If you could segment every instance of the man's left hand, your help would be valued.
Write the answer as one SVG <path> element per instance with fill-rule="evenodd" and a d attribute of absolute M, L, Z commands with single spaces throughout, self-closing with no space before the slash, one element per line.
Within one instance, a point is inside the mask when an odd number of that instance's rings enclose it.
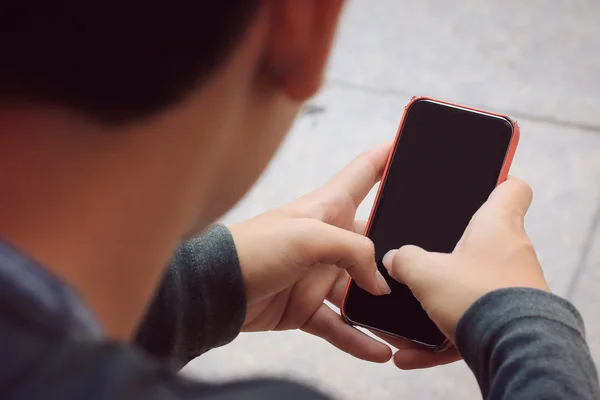
<path fill-rule="evenodd" d="M 386 144 L 363 153 L 324 186 L 290 204 L 267 212 L 247 221 L 230 227 L 238 253 L 245 284 L 248 308 L 243 331 L 256 331 L 300 329 L 323 338 L 342 350 L 359 358 L 376 362 L 386 362 L 393 356 L 389 347 L 345 323 L 339 315 L 325 304 L 326 299 L 339 308 L 342 301 L 347 283 L 350 276 L 364 289 L 375 295 L 389 294 L 389 287 L 378 273 L 375 261 L 373 243 L 363 235 L 366 223 L 355 221 L 356 209 L 381 177 L 390 151 L 390 145 Z"/>
<path fill-rule="evenodd" d="M 245 284 L 248 309 L 243 331 L 258 331 L 299 329 L 324 339 L 343 351 L 364 360 L 383 363 L 393 357 L 390 347 L 344 322 L 340 315 L 326 305 L 325 299 L 337 307 L 341 305 L 349 277 L 353 278 L 364 289 L 375 295 L 385 295 L 389 289 L 376 272 L 373 243 L 364 234 L 366 222 L 354 220 L 357 208 L 380 179 L 391 150 L 391 144 L 385 144 L 363 153 L 321 188 L 285 206 L 267 212 L 247 221 L 230 227 L 237 249 Z M 394 362 L 401 369 L 426 368 L 457 361 L 460 357 L 454 348 L 438 353 L 406 341 L 379 335 L 398 350 L 394 356 Z"/>

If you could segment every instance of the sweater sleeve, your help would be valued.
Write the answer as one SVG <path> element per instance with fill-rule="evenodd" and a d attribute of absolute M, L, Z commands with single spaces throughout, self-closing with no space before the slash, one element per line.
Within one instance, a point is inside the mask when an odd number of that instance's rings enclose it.
<path fill-rule="evenodd" d="M 199 355 L 213 348 L 229 343 L 239 334 L 245 317 L 246 305 L 243 282 L 239 263 L 233 239 L 228 229 L 222 225 L 216 225 L 201 235 L 182 244 L 175 253 L 163 280 L 139 329 L 135 339 L 138 345 L 150 353 L 166 361 L 174 368 L 180 368 Z"/>
<path fill-rule="evenodd" d="M 457 348 L 475 375 L 485 399 L 600 399 L 600 392 L 597 373 L 586 342 L 582 318 L 573 305 L 564 299 L 549 293 L 532 289 L 513 288 L 495 291 L 479 299 L 464 315 L 457 326 L 456 339 Z"/>

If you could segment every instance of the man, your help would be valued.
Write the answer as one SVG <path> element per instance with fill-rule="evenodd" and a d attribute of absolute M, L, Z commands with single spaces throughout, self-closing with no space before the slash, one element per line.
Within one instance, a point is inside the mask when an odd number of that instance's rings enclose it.
<path fill-rule="evenodd" d="M 391 348 L 344 324 L 323 300 L 339 303 L 348 276 L 374 295 L 387 295 L 389 288 L 375 267 L 372 242 L 360 235 L 365 225 L 354 220 L 356 208 L 381 175 L 390 146 L 385 144 L 362 155 L 322 188 L 286 206 L 230 228 L 217 225 L 205 230 L 247 191 L 268 162 L 304 101 L 318 91 L 342 6 L 343 0 L 98 1 L 6 1 L 0 5 L 1 48 L 0 79 L 0 190 L 0 310 L 0 392 L 3 398 L 250 399 L 319 399 L 321 394 L 292 383 L 265 380 L 214 384 L 196 382 L 176 376 L 177 368 L 209 349 L 229 342 L 241 331 L 300 329 L 321 337 L 356 357 L 380 363 L 392 358 Z M 570 304 L 550 294 L 521 222 L 532 196 L 524 183 L 514 180 L 501 186 L 477 215 L 453 255 L 430 254 L 415 248 L 404 248 L 384 259 L 392 276 L 408 284 L 441 329 L 451 338 L 476 374 L 484 395 L 490 398 L 594 398 L 598 393 L 597 377 L 583 337 L 582 321 Z M 459 352 L 434 353 L 399 341 L 389 341 L 400 350 L 393 357 L 399 368 L 421 368 L 456 361 Z"/>

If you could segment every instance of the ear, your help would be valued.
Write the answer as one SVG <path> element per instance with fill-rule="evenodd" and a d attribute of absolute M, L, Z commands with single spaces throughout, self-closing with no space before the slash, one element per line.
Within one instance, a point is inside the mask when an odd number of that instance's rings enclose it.
<path fill-rule="evenodd" d="M 270 74 L 275 77 L 276 82 L 289 98 L 295 101 L 303 102 L 313 96 L 320 88 L 343 6 L 345 0 L 274 0 L 270 2 L 272 11 L 270 41 L 265 62 Z"/>

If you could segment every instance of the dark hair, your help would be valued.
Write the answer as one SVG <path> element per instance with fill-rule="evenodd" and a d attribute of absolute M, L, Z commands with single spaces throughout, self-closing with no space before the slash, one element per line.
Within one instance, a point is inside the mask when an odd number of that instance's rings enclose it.
<path fill-rule="evenodd" d="M 179 102 L 215 70 L 236 44 L 249 25 L 260 4 L 259 0 L 0 0 L 0 101 L 8 102 L 18 100 L 41 102 L 70 108 L 86 114 L 104 123 L 122 123 L 151 115 Z"/>

